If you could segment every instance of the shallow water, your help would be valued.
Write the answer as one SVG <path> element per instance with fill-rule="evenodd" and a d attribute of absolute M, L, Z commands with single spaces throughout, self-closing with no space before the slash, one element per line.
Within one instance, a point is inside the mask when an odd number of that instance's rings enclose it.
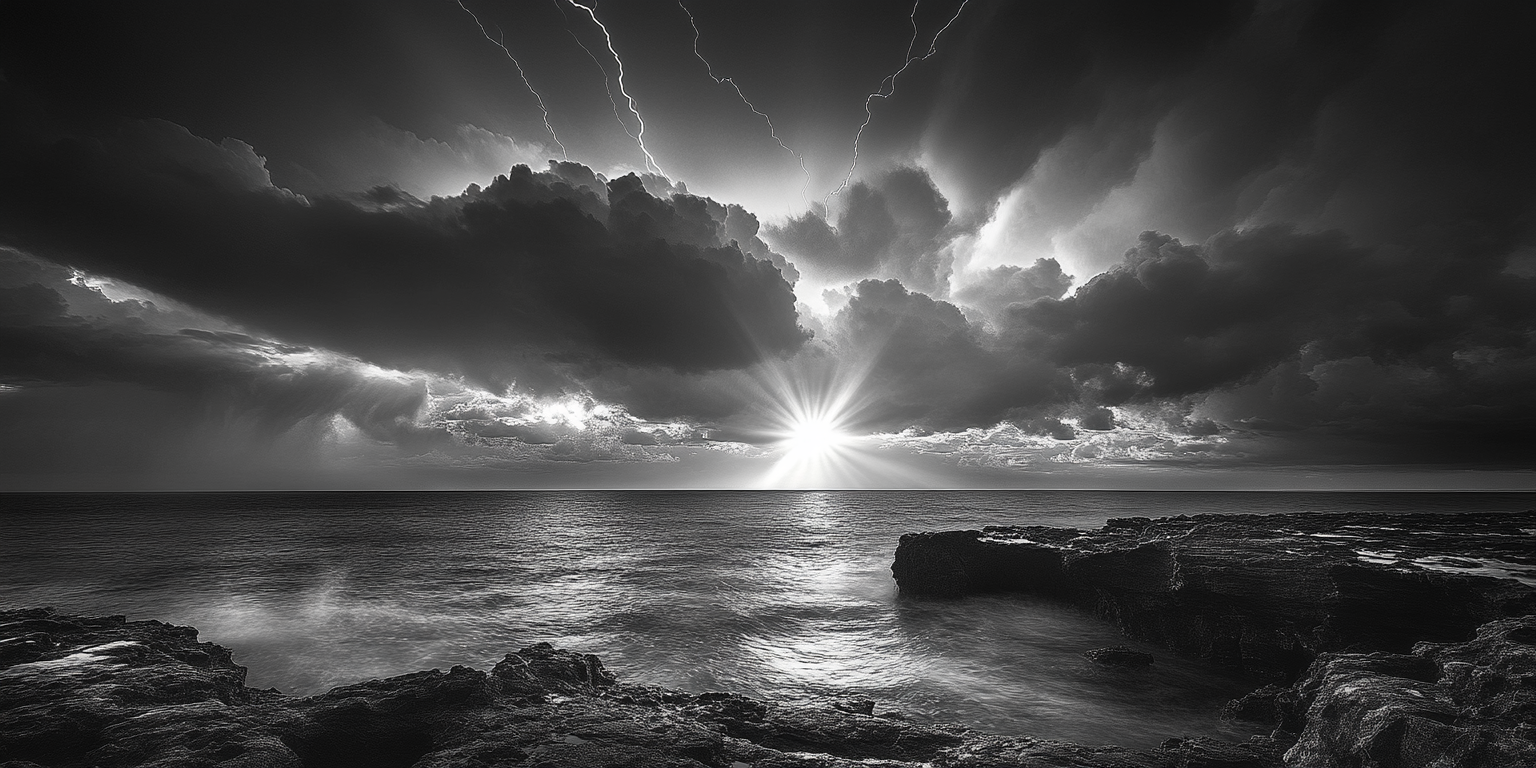
<path fill-rule="evenodd" d="M 1204 734 L 1246 738 L 1215 716 L 1222 703 L 1256 684 L 1130 641 L 1084 613 L 1032 599 L 993 597 L 941 602 L 898 601 L 888 566 L 901 533 L 1007 524 L 1100 525 L 1107 517 L 1210 512 L 1516 510 L 1536 506 L 1530 494 L 1047 492 L 488 492 L 0 496 L 0 607 L 50 605 L 67 612 L 118 613 L 199 627 L 202 639 L 232 647 L 254 685 L 303 695 L 360 680 L 458 664 L 487 668 L 506 653 L 539 640 L 599 655 L 622 680 L 694 690 L 725 690 L 774 699 L 832 696 L 872 697 L 878 705 L 999 733 L 1147 747 L 1171 736 Z M 1082 650 L 1123 643 L 1156 653 L 1157 663 L 1147 670 L 1105 671 L 1083 660 Z"/>

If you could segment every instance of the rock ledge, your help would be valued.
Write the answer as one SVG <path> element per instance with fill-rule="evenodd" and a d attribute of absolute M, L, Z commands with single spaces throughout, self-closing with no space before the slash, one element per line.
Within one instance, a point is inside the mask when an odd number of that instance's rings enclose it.
<path fill-rule="evenodd" d="M 1086 608 L 1117 624 L 1125 634 L 1277 681 L 1227 704 L 1226 717 L 1271 725 L 1271 741 L 1289 746 L 1282 759 L 1287 766 L 1349 768 L 1515 768 L 1536 764 L 1536 588 L 1536 512 L 1504 514 L 1341 515 L 1337 514 L 1217 515 L 1116 519 L 1097 531 L 1032 526 L 903 535 L 892 570 L 905 597 L 953 597 L 992 591 L 1041 594 Z"/>
<path fill-rule="evenodd" d="M 364 682 L 303 699 L 245 687 L 245 669 L 233 663 L 228 649 L 196 640 L 196 630 L 149 621 L 59 615 L 47 609 L 0 611 L 0 764 L 3 768 L 152 766 L 158 768 L 404 768 L 580 767 L 695 768 L 1001 768 L 1005 766 L 1077 766 L 1084 768 L 1274 768 L 1280 765 L 1278 744 L 1266 739 L 1236 745 L 1203 738 L 1172 740 L 1162 748 L 1145 751 L 986 735 L 955 726 L 924 726 L 897 716 L 876 716 L 870 702 L 836 702 L 821 706 L 767 702 L 725 693 L 693 693 L 621 683 L 594 657 L 539 644 L 508 655 L 489 672 L 459 666 Z"/>
<path fill-rule="evenodd" d="M 990 592 L 1034 593 L 1082 606 L 1115 623 L 1127 635 L 1286 684 L 1298 679 L 1319 652 L 1371 649 L 1405 654 L 1417 642 L 1463 642 L 1489 620 L 1536 613 L 1536 511 L 1510 514 L 1335 514 L 1215 515 L 1114 519 L 1097 531 L 1033 526 L 903 535 L 891 569 L 904 596 L 951 597 Z"/>

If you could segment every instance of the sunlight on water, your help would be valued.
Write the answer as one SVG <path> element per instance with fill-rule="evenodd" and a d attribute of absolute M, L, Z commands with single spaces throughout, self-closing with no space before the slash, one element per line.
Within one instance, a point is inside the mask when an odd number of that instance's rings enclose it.
<path fill-rule="evenodd" d="M 623 680 L 696 690 L 726 690 L 775 699 L 860 696 L 880 707 L 1000 733 L 1148 747 L 1170 736 L 1207 734 L 1246 738 L 1217 720 L 1220 704 L 1254 686 L 1160 651 L 1152 668 L 1132 671 L 1100 669 L 1082 659 L 1081 651 L 1127 641 L 1093 617 L 1034 599 L 991 597 L 945 602 L 899 601 L 888 568 L 902 532 L 1032 523 L 1095 527 L 1111 516 L 1235 511 L 1472 509 L 1524 509 L 1531 497 L 1514 494 L 1263 494 L 751 492 L 747 493 L 545 493 L 236 494 L 10 497 L 0 519 L 0 606 L 50 605 L 71 612 L 119 613 L 197 626 L 204 639 L 230 646 L 250 671 L 250 684 L 304 695 L 362 680 L 460 664 L 487 668 L 507 653 L 540 640 L 599 655 Z"/>

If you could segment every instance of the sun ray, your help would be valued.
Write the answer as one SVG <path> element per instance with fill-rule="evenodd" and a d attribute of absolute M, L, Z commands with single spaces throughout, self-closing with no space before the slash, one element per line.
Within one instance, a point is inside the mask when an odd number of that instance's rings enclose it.
<path fill-rule="evenodd" d="M 771 464 L 758 479 L 757 487 L 806 489 L 925 485 L 927 478 L 909 465 L 894 461 L 889 453 L 881 451 L 882 440 L 870 434 L 866 413 L 871 402 L 866 383 L 872 366 L 867 364 L 854 367 L 817 367 L 802 359 L 798 361 L 777 361 L 763 364 L 758 372 L 764 399 L 770 404 L 763 415 L 764 425 L 760 433 L 775 454 Z"/>

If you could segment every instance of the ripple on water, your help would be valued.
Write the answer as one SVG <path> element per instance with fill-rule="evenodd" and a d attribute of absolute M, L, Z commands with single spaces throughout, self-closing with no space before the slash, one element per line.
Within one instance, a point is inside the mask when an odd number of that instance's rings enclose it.
<path fill-rule="evenodd" d="M 1528 495 L 1515 494 L 1153 494 L 1076 492 L 810 493 L 532 493 L 83 495 L 11 497 L 0 524 L 0 605 L 50 605 L 71 612 L 120 613 L 198 626 L 204 639 L 233 647 L 255 685 L 304 694 L 360 680 L 458 664 L 487 668 L 508 652 L 539 640 L 597 654 L 626 681 L 780 698 L 858 695 L 929 718 L 1002 733 L 1146 747 L 1169 736 L 1231 733 L 1215 716 L 1221 702 L 1253 686 L 1160 652 L 1148 670 L 1106 670 L 1086 662 L 1081 651 L 1126 641 L 1091 617 L 1040 601 L 991 597 L 938 603 L 898 601 L 888 568 L 901 533 L 1013 524 L 1097 526 L 1109 517 L 1226 511 L 1517 509 L 1530 507 Z"/>

